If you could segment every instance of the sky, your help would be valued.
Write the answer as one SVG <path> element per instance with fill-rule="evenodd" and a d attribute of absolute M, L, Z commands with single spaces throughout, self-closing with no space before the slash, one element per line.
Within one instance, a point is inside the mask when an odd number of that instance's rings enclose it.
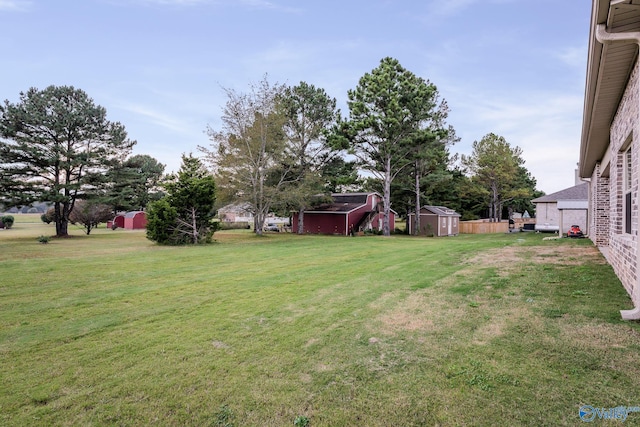
<path fill-rule="evenodd" d="M 32 87 L 43 89 L 50 85 L 68 85 L 84 90 L 97 104 L 106 108 L 108 120 L 122 122 L 130 138 L 137 141 L 133 154 L 148 154 L 167 166 L 165 172 L 178 171 L 182 153 L 199 154 L 196 147 L 210 145 L 206 128 L 221 130 L 221 114 L 227 100 L 224 88 L 248 93 L 250 85 L 267 77 L 269 82 L 293 86 L 303 81 L 323 89 L 337 101 L 344 117 L 348 117 L 347 91 L 356 87 L 361 76 L 377 67 L 383 57 L 393 57 L 414 74 L 434 84 L 450 109 L 448 121 L 461 140 L 451 148 L 451 153 L 470 154 L 473 142 L 492 132 L 522 149 L 526 167 L 537 181 L 537 188 L 549 194 L 574 185 L 580 142 L 591 4 L 583 0 L 145 0 L 0 0 L 0 99 L 18 103 L 20 93 Z"/>

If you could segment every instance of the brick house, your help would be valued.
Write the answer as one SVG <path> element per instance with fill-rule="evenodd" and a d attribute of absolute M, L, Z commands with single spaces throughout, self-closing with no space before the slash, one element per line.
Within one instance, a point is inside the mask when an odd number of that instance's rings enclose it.
<path fill-rule="evenodd" d="M 638 242 L 638 190 L 640 147 L 640 66 L 638 62 L 638 46 L 640 42 L 640 6 L 636 0 L 593 0 L 589 45 L 579 169 L 580 176 L 589 182 L 589 227 L 591 240 L 601 249 L 633 301 L 636 309 L 621 311 L 623 319 L 640 319 L 640 246 Z"/>

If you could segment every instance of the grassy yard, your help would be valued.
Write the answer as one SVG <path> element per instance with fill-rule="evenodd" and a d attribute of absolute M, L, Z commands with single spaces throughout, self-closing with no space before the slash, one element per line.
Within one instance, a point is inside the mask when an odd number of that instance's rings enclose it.
<path fill-rule="evenodd" d="M 597 407 L 640 406 L 640 327 L 620 320 L 619 310 L 631 308 L 631 303 L 611 269 L 587 239 L 543 241 L 540 234 L 461 236 L 453 238 L 365 237 L 354 238 L 273 234 L 260 238 L 242 230 L 216 233 L 217 244 L 199 247 L 159 247 L 146 240 L 143 232 L 97 229 L 85 237 L 78 228 L 72 237 L 39 244 L 36 237 L 55 233 L 36 217 L 18 216 L 13 229 L 0 231 L 0 426 L 51 425 L 290 426 L 294 425 L 325 426 L 539 426 L 582 425 L 577 411 L 584 403 Z M 640 414 L 631 413 L 625 424 L 640 425 Z"/>

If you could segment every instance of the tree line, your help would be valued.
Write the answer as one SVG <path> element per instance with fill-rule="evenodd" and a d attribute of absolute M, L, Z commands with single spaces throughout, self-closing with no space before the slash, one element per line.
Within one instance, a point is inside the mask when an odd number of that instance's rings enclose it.
<path fill-rule="evenodd" d="M 449 108 L 434 84 L 405 69 L 395 58 L 383 58 L 375 69 L 361 77 L 356 87 L 347 93 L 348 115 L 344 118 L 335 100 L 323 90 L 303 81 L 292 87 L 268 81 L 267 75 L 244 92 L 224 88 L 227 99 L 219 128 L 207 127 L 210 145 L 197 147 L 200 157 L 183 154 L 181 169 L 175 174 L 164 176 L 164 166 L 148 155 L 130 156 L 136 142 L 129 139 L 122 123 L 107 121 L 105 108 L 96 105 L 80 88 L 51 86 L 43 90 L 29 89 L 16 104 L 6 101 L 0 108 L 0 202 L 6 207 L 46 201 L 52 203 L 57 236 L 66 236 L 72 210 L 89 214 L 102 205 L 103 215 L 129 209 L 147 209 L 149 217 L 148 238 L 165 243 L 196 243 L 210 240 L 216 226 L 212 220 L 217 206 L 232 202 L 244 202 L 254 216 L 254 231 L 259 235 L 270 211 L 286 216 L 296 211 L 300 234 L 304 229 L 304 210 L 329 201 L 331 193 L 351 191 L 378 191 L 382 196 L 383 235 L 390 235 L 395 225 L 388 222 L 391 208 L 404 217 L 426 205 L 442 205 L 459 211 L 465 220 L 483 216 L 498 220 L 511 211 L 534 211 L 529 201 L 542 193 L 536 191 L 536 181 L 524 166 L 521 148 L 511 146 L 501 135 L 489 134 L 475 142 L 469 156 L 451 155 L 451 148 L 459 139 L 447 121 Z"/>

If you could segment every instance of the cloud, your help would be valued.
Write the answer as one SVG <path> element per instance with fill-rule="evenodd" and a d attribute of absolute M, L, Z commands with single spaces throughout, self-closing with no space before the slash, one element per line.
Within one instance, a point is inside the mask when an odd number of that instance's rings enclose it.
<path fill-rule="evenodd" d="M 460 111 L 454 111 L 450 117 L 465 124 L 465 134 L 461 145 L 453 149 L 466 154 L 470 153 L 472 141 L 479 140 L 485 135 L 490 132 L 503 136 L 513 146 L 518 146 L 522 149 L 526 167 L 538 181 L 538 188 L 548 193 L 554 192 L 574 185 L 574 172 L 578 158 L 581 125 L 582 97 L 568 93 L 556 92 L 540 93 L 523 91 L 509 96 L 488 96 L 477 93 L 471 96 L 467 91 L 465 103 L 454 101 Z"/>
<path fill-rule="evenodd" d="M 558 52 L 554 52 L 554 56 L 567 65 L 583 70 L 586 66 L 587 50 L 586 46 L 582 45 L 580 46 L 567 47 Z"/>
<path fill-rule="evenodd" d="M 128 112 L 141 117 L 145 121 L 174 132 L 185 133 L 193 132 L 193 128 L 190 124 L 164 113 L 142 105 L 136 104 L 124 104 L 117 106 L 120 108 Z"/>
<path fill-rule="evenodd" d="M 0 0 L 0 11 L 28 11 L 31 6 L 32 2 L 23 0 Z"/>
<path fill-rule="evenodd" d="M 300 12 L 300 9 L 283 6 L 279 4 L 269 1 L 265 0 L 241 0 L 240 3 L 246 6 L 256 9 L 263 9 L 276 10 L 285 12 L 290 13 L 296 13 Z"/>

